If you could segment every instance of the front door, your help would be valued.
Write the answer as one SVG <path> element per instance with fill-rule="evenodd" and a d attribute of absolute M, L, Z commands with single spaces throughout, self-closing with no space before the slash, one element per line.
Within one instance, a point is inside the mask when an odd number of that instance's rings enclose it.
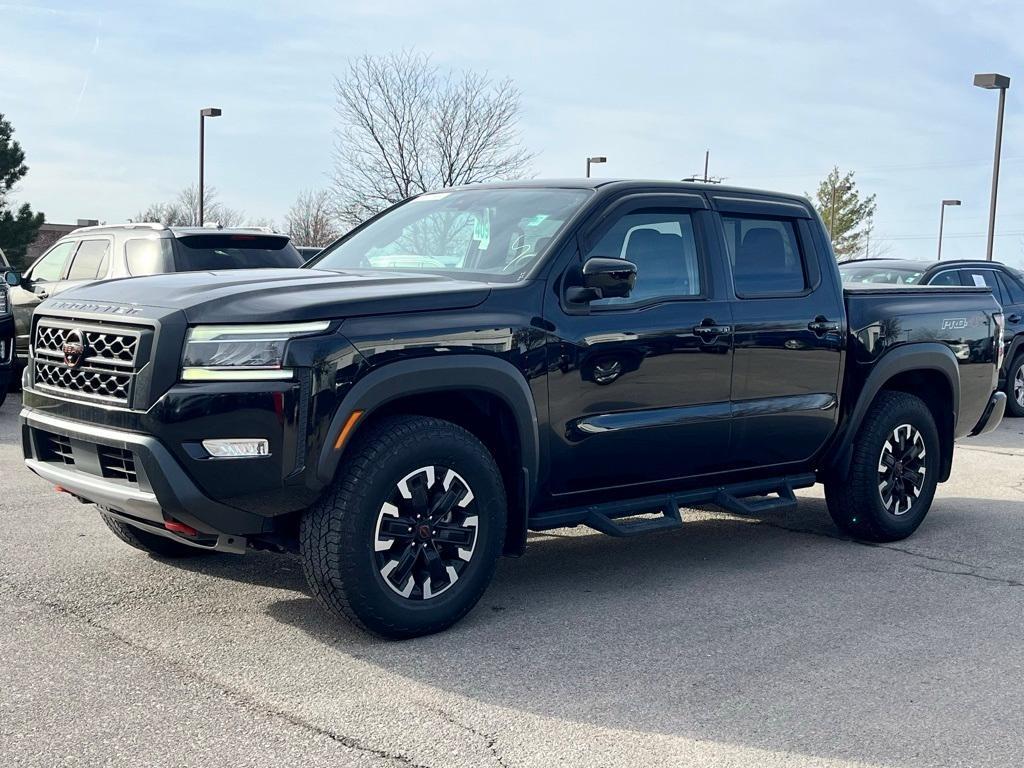
<path fill-rule="evenodd" d="M 16 347 L 18 358 L 27 359 L 32 314 L 39 303 L 58 290 L 70 258 L 78 244 L 78 240 L 66 240 L 58 243 L 37 260 L 23 276 L 20 285 L 12 288 L 10 293 L 14 312 L 16 331 Z"/>
<path fill-rule="evenodd" d="M 832 256 L 815 242 L 809 211 L 797 204 L 742 200 L 732 197 L 717 201 L 733 278 L 734 366 L 732 384 L 733 417 L 731 452 L 733 468 L 769 466 L 807 461 L 824 445 L 836 427 L 845 316 L 836 270 L 821 268 Z"/>
<path fill-rule="evenodd" d="M 703 197 L 696 195 L 637 195 L 605 212 L 596 226 L 582 235 L 568 271 L 592 256 L 622 258 L 637 264 L 637 281 L 630 297 L 595 300 L 587 306 L 574 306 L 562 295 L 544 315 L 559 343 L 549 346 L 550 486 L 555 494 L 643 484 L 719 471 L 726 461 L 729 441 L 729 385 L 733 357 L 728 298 L 722 292 L 721 259 L 709 259 L 709 241 L 714 225 Z"/>

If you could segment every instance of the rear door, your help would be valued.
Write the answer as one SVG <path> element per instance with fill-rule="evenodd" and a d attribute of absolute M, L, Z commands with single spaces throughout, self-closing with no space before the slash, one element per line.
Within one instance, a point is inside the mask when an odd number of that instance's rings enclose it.
<path fill-rule="evenodd" d="M 731 397 L 733 419 L 730 455 L 732 468 L 759 467 L 806 461 L 822 447 L 835 428 L 837 418 L 845 316 L 839 279 L 830 264 L 823 268 L 824 259 L 834 258 L 816 236 L 817 223 L 804 205 L 739 196 L 715 196 L 713 201 L 718 209 L 732 275 L 733 298 L 734 356 Z"/>

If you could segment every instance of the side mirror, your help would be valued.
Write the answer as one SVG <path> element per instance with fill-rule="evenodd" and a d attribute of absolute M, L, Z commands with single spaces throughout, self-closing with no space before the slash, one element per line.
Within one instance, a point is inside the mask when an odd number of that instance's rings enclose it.
<path fill-rule="evenodd" d="M 570 288 L 567 295 L 570 300 L 577 302 L 586 302 L 604 298 L 621 298 L 628 297 L 634 286 L 638 269 L 634 263 L 621 259 L 595 256 L 588 259 L 582 267 L 582 285 Z"/>
<path fill-rule="evenodd" d="M 13 270 L 6 270 L 3 275 L 5 283 L 13 288 L 21 284 L 21 277 L 19 273 Z"/>

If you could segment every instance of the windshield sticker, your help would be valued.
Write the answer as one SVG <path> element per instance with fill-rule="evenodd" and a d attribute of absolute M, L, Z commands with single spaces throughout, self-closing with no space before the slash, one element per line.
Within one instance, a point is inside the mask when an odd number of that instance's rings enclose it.
<path fill-rule="evenodd" d="M 482 217 L 475 217 L 474 224 L 473 240 L 478 241 L 478 250 L 486 250 L 489 245 L 490 236 L 489 213 L 489 209 L 485 208 Z"/>
<path fill-rule="evenodd" d="M 988 287 L 984 279 L 984 276 L 977 274 L 972 274 L 971 276 L 976 287 Z"/>
<path fill-rule="evenodd" d="M 548 218 L 548 214 L 539 214 L 534 216 L 526 221 L 525 226 L 530 227 L 534 227 L 538 226 L 542 223 Z"/>

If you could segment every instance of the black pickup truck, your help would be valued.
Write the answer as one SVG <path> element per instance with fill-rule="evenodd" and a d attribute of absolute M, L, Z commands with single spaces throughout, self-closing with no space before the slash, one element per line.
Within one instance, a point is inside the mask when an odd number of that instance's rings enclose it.
<path fill-rule="evenodd" d="M 1003 317 L 988 288 L 873 287 L 844 291 L 826 234 L 811 205 L 801 197 L 681 183 L 592 180 L 481 185 L 421 195 L 397 205 L 348 233 L 303 268 L 167 275 L 94 283 L 43 302 L 35 313 L 22 419 L 27 467 L 66 492 L 95 505 L 118 538 L 161 557 L 256 548 L 299 552 L 312 592 L 329 608 L 379 635 L 405 637 L 439 631 L 468 613 L 490 582 L 499 554 L 523 554 L 528 531 L 585 525 L 614 536 L 678 528 L 686 505 L 711 502 L 735 513 L 762 514 L 795 504 L 793 491 L 822 481 L 834 522 L 852 537 L 879 542 L 906 538 L 923 522 L 938 484 L 950 476 L 954 440 L 994 429 L 1003 414 L 1006 394 L 996 391 Z"/>

